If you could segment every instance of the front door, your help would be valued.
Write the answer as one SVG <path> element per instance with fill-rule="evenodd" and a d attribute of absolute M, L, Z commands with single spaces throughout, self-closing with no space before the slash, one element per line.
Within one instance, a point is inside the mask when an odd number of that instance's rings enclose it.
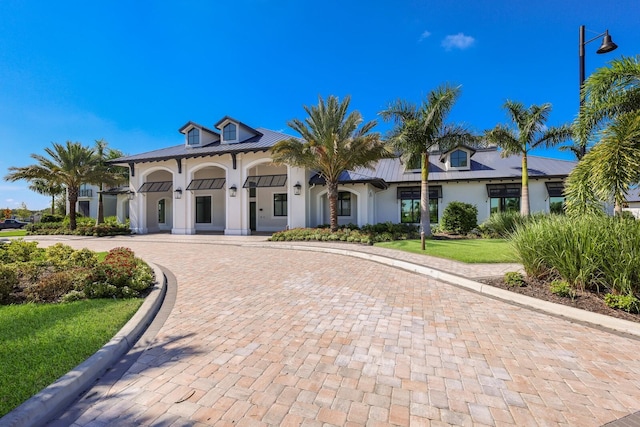
<path fill-rule="evenodd" d="M 250 229 L 252 232 L 256 231 L 256 202 L 251 202 L 249 203 L 250 213 Z"/>

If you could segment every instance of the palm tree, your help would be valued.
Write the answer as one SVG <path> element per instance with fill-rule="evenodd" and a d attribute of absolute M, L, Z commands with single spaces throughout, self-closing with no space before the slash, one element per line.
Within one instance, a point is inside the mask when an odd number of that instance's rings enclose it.
<path fill-rule="evenodd" d="M 22 167 L 9 167 L 10 173 L 3 178 L 9 181 L 43 179 L 52 179 L 56 182 L 65 186 L 70 207 L 69 211 L 70 219 L 70 230 L 76 230 L 76 206 L 80 185 L 89 182 L 96 182 L 96 167 L 97 163 L 94 151 L 78 142 L 67 141 L 65 145 L 52 143 L 53 147 L 44 149 L 47 155 L 31 154 L 32 158 L 36 160 L 38 164 Z"/>
<path fill-rule="evenodd" d="M 107 162 L 123 156 L 122 152 L 118 150 L 107 148 L 108 142 L 101 139 L 95 141 L 95 152 L 97 163 L 96 177 L 99 181 L 91 183 L 99 186 L 98 208 L 96 224 L 100 224 L 104 222 L 104 213 L 103 196 L 102 192 L 105 185 L 111 187 L 125 183 L 128 179 L 128 172 L 127 168 L 110 164 Z"/>
<path fill-rule="evenodd" d="M 63 193 L 64 193 L 64 188 L 61 184 L 50 179 L 33 179 L 29 185 L 29 189 L 40 194 L 50 196 L 52 197 L 51 202 L 51 215 L 55 215 L 55 197 Z"/>
<path fill-rule="evenodd" d="M 287 125 L 301 135 L 302 139 L 292 138 L 277 143 L 272 149 L 272 158 L 275 164 L 284 164 L 316 171 L 325 181 L 327 186 L 330 212 L 330 229 L 335 232 L 338 228 L 337 213 L 338 181 L 342 172 L 361 167 L 369 167 L 382 158 L 391 156 L 387 146 L 381 139 L 379 133 L 370 133 L 377 124 L 375 120 L 362 124 L 363 120 L 361 115 L 357 110 L 347 114 L 350 101 L 349 95 L 340 103 L 336 96 L 330 95 L 325 102 L 319 95 L 317 106 L 303 106 L 308 116 L 304 121 L 293 119 Z"/>
<path fill-rule="evenodd" d="M 630 57 L 624 57 L 611 61 L 610 67 L 604 67 L 597 70 L 585 81 L 582 94 L 584 101 L 574 125 L 576 138 L 585 154 L 589 138 L 603 128 L 607 121 L 612 119 L 617 115 L 640 110 L 640 55 L 634 58 Z"/>
<path fill-rule="evenodd" d="M 388 140 L 401 154 L 401 158 L 409 169 L 421 168 L 421 188 L 420 223 L 422 250 L 425 250 L 425 236 L 431 236 L 428 194 L 428 176 L 429 154 L 436 150 L 444 152 L 457 145 L 477 145 L 479 141 L 477 137 L 463 126 L 456 124 L 445 124 L 445 120 L 460 94 L 460 86 L 454 87 L 445 84 L 430 92 L 419 107 L 409 102 L 400 99 L 390 104 L 388 108 L 379 113 L 385 121 L 392 121 L 396 124 L 390 132 Z"/>
<path fill-rule="evenodd" d="M 614 201 L 614 212 L 617 216 L 622 214 L 622 208 L 631 185 L 640 183 L 640 111 L 627 113 L 618 114 L 600 134 L 600 140 L 582 160 L 570 175 L 566 185 L 565 195 L 567 199 L 567 213 L 572 214 L 577 214 L 589 212 L 591 206 L 598 206 L 599 202 Z"/>
<path fill-rule="evenodd" d="M 507 157 L 513 155 L 522 155 L 522 174 L 521 215 L 526 216 L 530 214 L 528 184 L 528 171 L 527 158 L 529 151 L 541 146 L 551 147 L 572 137 L 571 127 L 567 125 L 556 127 L 547 128 L 545 124 L 552 108 L 551 104 L 535 105 L 525 108 L 523 103 L 507 100 L 504 106 L 515 127 L 508 127 L 500 124 L 493 129 L 485 132 L 485 137 L 488 142 L 496 144 L 502 149 L 501 157 Z"/>

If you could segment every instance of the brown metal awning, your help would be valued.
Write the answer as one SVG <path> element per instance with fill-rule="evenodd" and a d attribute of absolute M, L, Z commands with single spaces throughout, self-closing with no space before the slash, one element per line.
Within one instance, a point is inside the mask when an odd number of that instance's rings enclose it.
<path fill-rule="evenodd" d="M 564 183 L 562 182 L 545 182 L 546 186 L 549 197 L 563 197 L 564 187 Z"/>
<path fill-rule="evenodd" d="M 285 186 L 287 178 L 286 174 L 280 175 L 272 175 L 252 176 L 248 176 L 242 188 L 274 187 L 280 187 Z"/>
<path fill-rule="evenodd" d="M 198 190 L 204 190 L 219 189 L 223 188 L 226 181 L 226 178 L 213 178 L 211 179 L 196 179 L 192 180 L 186 189 L 191 191 Z"/>
<path fill-rule="evenodd" d="M 170 191 L 172 187 L 172 181 L 163 181 L 161 182 L 145 182 L 138 190 L 139 193 L 152 192 L 163 192 Z"/>

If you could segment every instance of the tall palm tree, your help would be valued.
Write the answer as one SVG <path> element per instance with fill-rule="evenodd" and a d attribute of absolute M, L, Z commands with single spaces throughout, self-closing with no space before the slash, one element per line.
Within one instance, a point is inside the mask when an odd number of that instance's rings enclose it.
<path fill-rule="evenodd" d="M 50 179 L 33 179 L 29 185 L 29 189 L 37 193 L 48 196 L 52 196 L 51 203 L 51 215 L 55 215 L 55 197 L 63 193 L 65 189 L 61 184 Z"/>
<path fill-rule="evenodd" d="M 623 57 L 611 61 L 610 66 L 598 69 L 585 81 L 582 94 L 584 101 L 577 118 L 574 123 L 576 138 L 584 153 L 589 140 L 594 135 L 606 125 L 607 121 L 612 119 L 617 115 L 640 110 L 640 55 L 634 57 Z"/>
<path fill-rule="evenodd" d="M 76 206 L 80 185 L 84 183 L 96 182 L 96 157 L 93 149 L 84 146 L 80 143 L 67 141 L 65 145 L 53 143 L 51 148 L 45 148 L 46 156 L 31 153 L 32 158 L 36 160 L 38 164 L 22 167 L 9 167 L 10 173 L 3 178 L 9 181 L 43 179 L 52 179 L 66 187 L 69 204 L 70 224 L 71 231 L 76 229 Z"/>
<path fill-rule="evenodd" d="M 600 133 L 601 139 L 582 160 L 570 175 L 566 185 L 565 195 L 567 199 L 567 213 L 574 214 L 589 212 L 591 206 L 598 206 L 600 202 L 614 201 L 614 214 L 621 215 L 623 205 L 631 185 L 640 183 L 640 111 L 618 114 Z"/>
<path fill-rule="evenodd" d="M 104 214 L 103 193 L 104 186 L 112 187 L 128 182 L 128 169 L 123 167 L 110 164 L 108 161 L 124 156 L 120 150 L 108 148 L 108 142 L 101 139 L 95 141 L 95 152 L 97 164 L 96 169 L 96 179 L 99 181 L 91 183 L 99 186 L 98 199 L 98 208 L 96 224 L 100 224 L 104 222 Z"/>
<path fill-rule="evenodd" d="M 375 120 L 364 123 L 361 114 L 357 111 L 347 112 L 351 100 L 348 95 L 341 103 L 336 96 L 330 95 L 325 102 L 319 95 L 317 106 L 303 106 L 308 116 L 304 121 L 293 119 L 287 125 L 301 135 L 302 139 L 292 138 L 277 143 L 272 149 L 272 159 L 277 164 L 284 164 L 316 171 L 326 181 L 330 212 L 330 225 L 332 232 L 338 229 L 337 213 L 338 181 L 342 172 L 361 167 L 370 167 L 381 158 L 389 157 L 390 153 L 386 145 L 381 139 L 379 133 L 370 132 L 377 124 Z"/>
<path fill-rule="evenodd" d="M 501 156 L 505 157 L 516 155 L 522 156 L 522 188 L 520 213 L 524 216 L 529 215 L 530 211 L 528 185 L 528 155 L 529 151 L 541 146 L 552 147 L 572 137 L 571 127 L 567 125 L 547 128 L 545 124 L 552 108 L 551 104 L 535 105 L 525 108 L 523 104 L 515 101 L 507 100 L 504 106 L 513 123 L 514 127 L 508 127 L 504 125 L 498 125 L 493 129 L 485 132 L 485 137 L 488 142 L 496 144 L 502 149 Z"/>
<path fill-rule="evenodd" d="M 403 161 L 409 169 L 421 168 L 421 187 L 420 220 L 422 250 L 425 250 L 425 236 L 431 236 L 428 194 L 428 169 L 430 153 L 436 150 L 443 152 L 447 151 L 457 145 L 475 145 L 480 141 L 474 134 L 461 125 L 455 124 L 446 124 L 445 120 L 460 94 L 460 86 L 455 87 L 445 84 L 431 91 L 419 107 L 411 103 L 400 99 L 390 104 L 387 109 L 379 113 L 385 121 L 393 121 L 395 125 L 388 136 L 388 140 L 401 155 Z"/>

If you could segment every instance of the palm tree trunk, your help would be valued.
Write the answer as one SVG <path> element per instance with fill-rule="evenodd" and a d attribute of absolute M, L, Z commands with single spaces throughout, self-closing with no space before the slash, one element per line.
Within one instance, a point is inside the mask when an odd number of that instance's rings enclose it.
<path fill-rule="evenodd" d="M 421 249 L 426 251 L 426 236 L 431 236 L 429 202 L 428 177 L 429 156 L 427 152 L 423 152 L 421 156 L 421 183 L 420 222 L 421 244 Z"/>
<path fill-rule="evenodd" d="M 522 184 L 521 201 L 521 205 L 520 214 L 523 216 L 528 216 L 530 213 L 529 199 L 528 182 L 528 168 L 527 155 L 525 152 L 522 157 Z"/>
<path fill-rule="evenodd" d="M 104 223 L 104 216 L 103 197 L 102 193 L 103 189 L 103 184 L 101 183 L 99 187 L 98 208 L 96 224 L 97 225 Z"/>
<path fill-rule="evenodd" d="M 338 181 L 331 181 L 327 180 L 328 194 L 329 205 L 330 215 L 330 230 L 333 232 L 337 231 L 338 228 L 337 211 Z"/>
<path fill-rule="evenodd" d="M 55 215 L 55 196 L 56 195 L 52 194 L 51 211 L 51 215 Z"/>
<path fill-rule="evenodd" d="M 78 198 L 78 190 L 77 186 L 72 188 L 68 188 L 69 213 L 70 219 L 70 229 L 75 230 L 77 226 L 76 217 L 76 205 Z"/>

